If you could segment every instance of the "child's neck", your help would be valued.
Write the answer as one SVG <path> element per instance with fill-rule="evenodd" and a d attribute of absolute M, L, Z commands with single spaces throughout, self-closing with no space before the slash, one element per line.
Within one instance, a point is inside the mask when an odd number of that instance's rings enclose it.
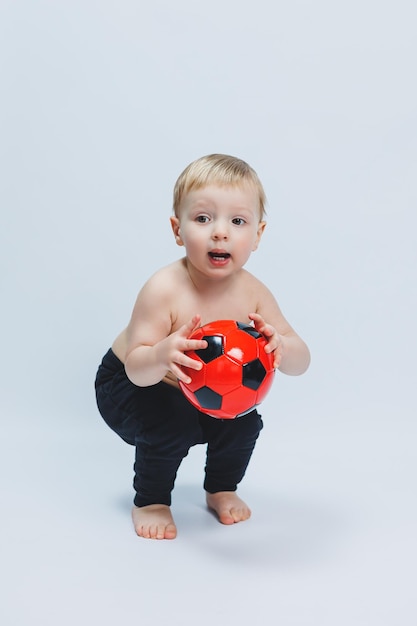
<path fill-rule="evenodd" d="M 202 296 L 211 296 L 215 295 L 219 296 L 230 291 L 230 290 L 235 284 L 242 270 L 240 270 L 236 273 L 230 274 L 223 277 L 219 276 L 215 276 L 212 278 L 204 275 L 197 270 L 184 258 L 184 265 L 190 279 L 196 291 Z"/>

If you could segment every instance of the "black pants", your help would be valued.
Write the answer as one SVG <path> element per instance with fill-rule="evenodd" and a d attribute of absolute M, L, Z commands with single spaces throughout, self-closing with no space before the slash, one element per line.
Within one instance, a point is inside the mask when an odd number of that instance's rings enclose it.
<path fill-rule="evenodd" d="M 134 487 L 136 492 L 134 502 L 138 507 L 156 503 L 171 505 L 171 493 L 180 463 L 187 454 L 191 446 L 202 443 L 207 444 L 207 451 L 204 487 L 207 492 L 234 491 L 244 475 L 260 431 L 263 426 L 260 415 L 255 410 L 237 419 L 221 420 L 205 415 L 193 407 L 178 389 L 164 382 L 146 387 L 138 387 L 128 379 L 122 362 L 109 349 L 98 369 L 95 385 L 98 408 L 106 423 L 126 442 L 136 447 Z"/>

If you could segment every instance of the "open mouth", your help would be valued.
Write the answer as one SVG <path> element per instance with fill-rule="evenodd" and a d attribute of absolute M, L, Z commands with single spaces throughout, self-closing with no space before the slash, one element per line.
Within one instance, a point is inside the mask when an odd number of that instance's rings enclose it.
<path fill-rule="evenodd" d="M 224 261 L 230 258 L 230 253 L 223 252 L 217 251 L 212 251 L 214 252 L 209 252 L 209 255 L 211 259 L 215 261 L 220 262 Z"/>

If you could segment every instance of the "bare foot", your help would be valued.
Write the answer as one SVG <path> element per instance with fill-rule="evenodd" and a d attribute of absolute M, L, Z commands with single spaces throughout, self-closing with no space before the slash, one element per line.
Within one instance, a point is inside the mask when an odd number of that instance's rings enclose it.
<path fill-rule="evenodd" d="M 208 507 L 216 512 L 221 523 L 228 525 L 247 520 L 251 515 L 251 511 L 244 501 L 239 498 L 235 492 L 224 491 L 215 493 L 214 494 L 206 493 L 206 499 Z"/>
<path fill-rule="evenodd" d="M 154 504 L 141 507 L 134 506 L 132 510 L 132 518 L 137 535 L 144 538 L 153 539 L 174 539 L 177 534 L 177 530 L 169 506 L 158 504 Z"/>

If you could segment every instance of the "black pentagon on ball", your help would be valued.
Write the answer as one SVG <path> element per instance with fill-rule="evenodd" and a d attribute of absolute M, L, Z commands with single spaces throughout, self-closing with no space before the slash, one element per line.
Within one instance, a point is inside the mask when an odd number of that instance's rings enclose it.
<path fill-rule="evenodd" d="M 207 341 L 208 347 L 204 349 L 194 351 L 205 364 L 210 362 L 222 355 L 224 352 L 223 337 L 220 335 L 212 335 L 208 336 L 203 336 L 201 339 Z"/>
<path fill-rule="evenodd" d="M 262 336 L 253 326 L 240 322 L 236 322 L 239 329 L 254 337 L 256 339 L 260 338 Z"/>
<path fill-rule="evenodd" d="M 256 391 L 262 383 L 266 375 L 266 370 L 263 365 L 259 359 L 255 359 L 243 365 L 242 372 L 242 385 Z"/>
<path fill-rule="evenodd" d="M 205 409 L 217 410 L 221 408 L 222 400 L 222 396 L 217 393 L 208 387 L 206 385 L 194 392 L 200 406 Z"/>

